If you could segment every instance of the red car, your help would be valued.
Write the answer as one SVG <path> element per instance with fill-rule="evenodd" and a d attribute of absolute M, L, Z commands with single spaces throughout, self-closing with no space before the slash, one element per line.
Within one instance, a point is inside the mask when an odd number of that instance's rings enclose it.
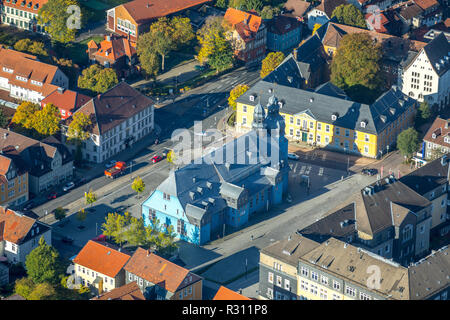
<path fill-rule="evenodd" d="M 48 201 L 49 200 L 58 198 L 57 197 L 57 192 L 53 192 L 51 193 L 47 196 Z"/>
<path fill-rule="evenodd" d="M 102 234 L 92 239 L 94 241 L 98 241 L 103 242 L 101 241 L 106 241 L 106 236 Z"/>
<path fill-rule="evenodd" d="M 151 158 L 152 163 L 156 163 L 162 160 L 163 158 L 160 156 L 155 156 Z"/>

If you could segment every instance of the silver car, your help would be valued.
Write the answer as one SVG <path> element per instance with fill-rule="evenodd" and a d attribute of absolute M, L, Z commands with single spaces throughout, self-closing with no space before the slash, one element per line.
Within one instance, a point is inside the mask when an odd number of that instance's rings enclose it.
<path fill-rule="evenodd" d="M 75 187 L 75 186 L 74 182 L 70 182 L 68 183 L 63 187 L 63 191 L 66 192 Z"/>

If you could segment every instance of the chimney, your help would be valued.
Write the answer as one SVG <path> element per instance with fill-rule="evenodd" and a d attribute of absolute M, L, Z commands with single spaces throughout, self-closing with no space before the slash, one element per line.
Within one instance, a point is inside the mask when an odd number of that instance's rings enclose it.
<path fill-rule="evenodd" d="M 7 139 L 8 133 L 4 133 L 3 138 L 6 139 Z"/>
<path fill-rule="evenodd" d="M 65 90 L 65 88 L 59 87 L 58 87 L 57 91 L 59 92 L 57 93 L 63 94 Z"/>

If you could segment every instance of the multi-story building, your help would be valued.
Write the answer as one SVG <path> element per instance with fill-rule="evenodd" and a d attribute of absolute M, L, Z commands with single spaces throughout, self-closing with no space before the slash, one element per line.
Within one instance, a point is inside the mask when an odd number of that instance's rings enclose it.
<path fill-rule="evenodd" d="M 399 82 L 399 86 L 404 93 L 421 102 L 424 101 L 428 102 L 430 106 L 435 106 L 440 109 L 449 105 L 450 101 L 450 44 L 443 33 L 441 33 L 422 48 L 419 53 L 409 58 L 403 65 L 400 72 Z"/>
<path fill-rule="evenodd" d="M 51 227 L 37 220 L 21 214 L 12 210 L 0 206 L 0 257 L 5 256 L 9 262 L 14 264 L 19 263 L 24 265 L 28 254 L 39 245 L 39 241 L 41 236 L 47 244 L 51 246 Z"/>
<path fill-rule="evenodd" d="M 113 289 L 110 291 L 102 294 L 91 299 L 92 300 L 124 300 L 128 301 L 145 300 L 145 298 L 136 282 L 131 282 L 118 288 Z"/>
<path fill-rule="evenodd" d="M 25 29 L 34 32 L 39 32 L 44 33 L 44 26 L 38 24 L 37 19 L 38 14 L 43 5 L 49 1 L 47 0 L 2 0 L 0 3 L 0 21 L 1 23 L 16 27 L 21 29 Z"/>
<path fill-rule="evenodd" d="M 394 144 L 399 133 L 413 125 L 415 116 L 416 104 L 415 100 L 405 95 L 395 87 L 382 95 L 371 105 L 356 103 L 343 96 L 342 91 L 329 84 L 318 87 L 314 92 L 281 85 L 275 85 L 266 81 L 260 81 L 237 99 L 236 129 L 242 133 L 250 130 L 253 118 L 253 111 L 258 101 L 267 101 L 270 95 L 269 90 L 274 90 L 280 98 L 280 114 L 284 117 L 286 125 L 285 132 L 287 138 L 304 142 L 321 147 L 352 153 L 374 158 L 380 156 Z"/>
<path fill-rule="evenodd" d="M 199 276 L 182 267 L 175 264 L 155 254 L 141 248 L 138 248 L 132 256 L 124 268 L 126 272 L 126 283 L 135 282 L 137 283 L 141 291 L 148 300 L 202 300 L 202 287 L 203 279 Z"/>
<path fill-rule="evenodd" d="M 450 216 L 448 213 L 448 192 L 449 170 L 449 164 L 445 161 L 447 157 L 445 154 L 443 157 L 430 162 L 407 175 L 400 178 L 400 181 L 419 194 L 431 202 L 431 219 L 430 241 L 434 241 L 439 243 L 442 238 L 443 241 L 450 231 Z"/>
<path fill-rule="evenodd" d="M 73 159 L 68 149 L 56 139 L 51 136 L 40 141 L 32 139 L 23 135 L 4 129 L 0 129 L 0 149 L 5 157 L 19 160 L 27 168 L 28 174 L 28 187 L 30 192 L 36 195 L 52 187 L 71 179 L 73 176 Z"/>
<path fill-rule="evenodd" d="M 0 262 L 0 286 L 3 286 L 8 284 L 9 282 L 9 269 L 6 264 L 5 264 L 2 262 Z M 1 242 L 1 238 L 0 240 Z"/>
<path fill-rule="evenodd" d="M 302 29 L 303 25 L 295 18 L 288 16 L 284 15 L 280 15 L 273 18 L 267 24 L 267 49 L 273 51 L 280 51 L 285 52 L 299 45 L 301 39 L 302 33 Z"/>
<path fill-rule="evenodd" d="M 305 14 L 309 11 L 311 7 L 311 3 L 306 1 L 300 0 L 288 0 L 283 6 L 284 10 L 283 10 L 285 15 L 293 17 L 300 20 L 301 21 L 303 21 Z"/>
<path fill-rule="evenodd" d="M 341 5 L 347 4 L 346 0 L 322 0 L 320 4 L 312 9 L 307 13 L 308 21 L 307 19 L 308 29 L 313 30 L 315 24 L 323 25 L 331 19 L 333 10 L 337 7 Z"/>
<path fill-rule="evenodd" d="M 423 139 L 424 143 L 424 154 L 427 159 L 429 159 L 435 155 L 446 154 L 450 152 L 450 129 L 449 127 L 450 119 L 445 120 L 439 117 L 437 117 L 431 126 L 428 130 Z"/>
<path fill-rule="evenodd" d="M 148 32 L 150 24 L 159 18 L 172 15 L 177 14 L 189 9 L 193 10 L 211 0 L 176 0 L 170 1 L 148 0 L 133 0 L 125 3 L 111 9 L 107 10 L 107 19 L 106 30 L 126 37 L 135 44 L 140 34 Z"/>
<path fill-rule="evenodd" d="M 53 104 L 59 109 L 62 121 L 69 118 L 76 110 L 89 101 L 92 98 L 90 97 L 71 90 L 59 87 L 49 95 L 42 100 L 40 104 L 43 108 L 47 104 Z"/>
<path fill-rule="evenodd" d="M 99 295 L 105 292 L 109 292 L 124 285 L 125 285 L 125 274 L 124 267 L 130 258 L 130 255 L 106 243 L 100 243 L 95 241 L 89 240 L 73 260 L 74 266 L 74 275 L 76 282 L 90 288 L 94 294 Z"/>
<path fill-rule="evenodd" d="M 5 205 L 10 206 L 19 205 L 27 201 L 28 201 L 29 192 L 28 183 L 28 173 L 25 166 L 19 159 L 12 157 L 10 158 L 0 154 L 0 196 L 1 194 L 0 205 Z"/>
<path fill-rule="evenodd" d="M 38 61 L 37 57 L 32 55 L 9 49 L 4 48 L 0 45 L 0 90 L 4 90 L 8 92 L 11 97 L 27 101 L 38 103 L 50 94 L 58 89 L 58 87 L 68 88 L 69 82 L 68 78 L 58 67 Z"/>
<path fill-rule="evenodd" d="M 113 156 L 123 150 L 131 147 L 134 143 L 148 135 L 154 128 L 154 104 L 152 100 L 124 82 L 121 82 L 106 92 L 98 95 L 90 100 L 73 113 L 80 112 L 90 116 L 92 124 L 88 130 L 90 138 L 83 142 L 81 150 L 83 159 L 95 163 L 100 163 Z M 72 118 L 69 118 L 63 126 L 63 131 L 65 135 Z M 74 153 L 75 151 L 75 146 L 67 145 Z M 63 136 L 64 142 L 67 136 Z"/>
<path fill-rule="evenodd" d="M 134 65 L 138 62 L 137 57 L 136 44 L 134 44 L 126 38 L 122 36 L 112 35 L 107 35 L 104 40 L 97 44 L 93 39 L 87 45 L 88 49 L 87 50 L 90 62 L 96 62 L 106 67 L 111 67 L 115 69 L 119 78 L 126 77 L 137 71 Z"/>
<path fill-rule="evenodd" d="M 247 65 L 252 65 L 257 64 L 262 61 L 265 57 L 267 38 L 267 29 L 261 18 L 256 15 L 232 8 L 228 8 L 225 14 L 224 18 L 231 26 L 232 30 L 229 31 L 226 36 L 230 42 L 237 58 L 242 61 Z"/>
<path fill-rule="evenodd" d="M 278 241 L 271 245 L 260 250 L 259 273 L 259 299 L 289 300 L 296 300 L 300 298 L 298 295 L 298 264 L 299 258 L 319 245 L 319 243 L 297 234 L 293 234 L 286 239 Z"/>
<path fill-rule="evenodd" d="M 304 41 L 299 47 L 294 49 L 293 53 L 289 54 L 279 66 L 262 80 L 271 83 L 275 83 L 286 86 L 303 89 L 310 88 L 315 88 L 329 79 L 328 65 L 326 53 L 324 51 L 320 38 L 315 34 Z"/>
<path fill-rule="evenodd" d="M 224 145 L 216 145 L 216 150 L 199 157 L 194 154 L 194 162 L 172 171 L 167 179 L 163 181 L 142 205 L 142 215 L 147 226 L 156 218 L 163 223 L 165 227 L 172 226 L 177 236 L 182 240 L 200 245 L 224 235 L 225 231 L 237 230 L 247 223 L 250 216 L 260 213 L 281 202 L 287 191 L 289 167 L 287 161 L 287 141 L 284 135 L 285 123 L 279 112 L 278 99 L 272 94 L 267 103 L 268 115 L 260 104 L 254 107 L 253 130 Z"/>

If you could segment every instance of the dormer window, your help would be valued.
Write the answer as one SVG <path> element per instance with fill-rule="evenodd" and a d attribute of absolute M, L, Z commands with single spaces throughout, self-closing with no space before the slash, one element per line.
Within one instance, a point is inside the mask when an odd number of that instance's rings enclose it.
<path fill-rule="evenodd" d="M 337 119 L 339 115 L 338 113 L 333 113 L 331 117 L 331 118 L 333 121 L 337 120 Z"/>
<path fill-rule="evenodd" d="M 6 67 L 3 67 L 3 70 L 4 72 L 13 73 L 13 69 L 10 69 Z"/>
<path fill-rule="evenodd" d="M 363 128 L 365 128 L 367 124 L 367 122 L 368 121 L 364 120 L 360 122 L 360 126 Z"/>
<path fill-rule="evenodd" d="M 254 95 L 250 95 L 249 98 L 249 100 L 253 102 L 254 100 L 255 102 L 255 96 Z"/>
<path fill-rule="evenodd" d="M 27 82 L 29 80 L 27 78 L 19 76 L 16 76 L 16 79 L 24 82 Z"/>
<path fill-rule="evenodd" d="M 445 144 L 446 143 L 450 143 L 450 139 L 447 135 L 444 139 Z"/>
<path fill-rule="evenodd" d="M 31 83 L 38 86 L 42 86 L 42 82 L 37 81 L 33 80 L 31 80 Z"/>
<path fill-rule="evenodd" d="M 281 100 L 280 102 L 279 100 L 278 105 L 281 109 L 282 108 L 284 104 Z"/>

